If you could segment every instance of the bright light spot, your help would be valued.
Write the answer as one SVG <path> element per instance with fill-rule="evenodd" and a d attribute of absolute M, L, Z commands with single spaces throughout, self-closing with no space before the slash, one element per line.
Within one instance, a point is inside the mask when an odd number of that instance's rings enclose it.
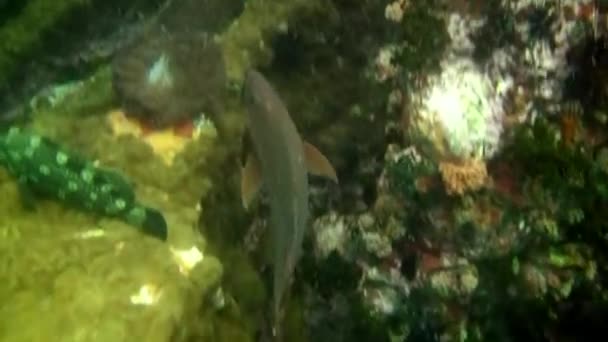
<path fill-rule="evenodd" d="M 157 59 L 151 68 L 148 73 L 148 82 L 153 85 L 159 87 L 167 88 L 172 87 L 173 81 L 169 66 L 169 58 L 163 54 Z"/>
<path fill-rule="evenodd" d="M 78 233 L 76 235 L 77 238 L 84 239 L 88 239 L 101 237 L 106 235 L 105 231 L 102 229 L 91 229 L 93 230 L 88 230 L 84 232 Z"/>
<path fill-rule="evenodd" d="M 205 113 L 201 113 L 194 121 L 194 130 L 192 135 L 193 139 L 198 139 L 204 131 L 205 132 L 212 133 L 213 135 L 217 134 L 217 130 L 214 124 L 211 120 Z"/>
<path fill-rule="evenodd" d="M 502 130 L 502 97 L 512 84 L 509 80 L 492 81 L 489 76 L 482 72 L 470 61 L 466 59 L 454 59 L 444 64 L 442 73 L 431 78 L 431 86 L 422 97 L 421 108 L 418 114 L 431 128 L 430 134 L 440 137 L 447 143 L 450 153 L 462 157 L 472 157 L 485 158 L 490 156 L 497 150 Z"/>
<path fill-rule="evenodd" d="M 123 250 L 125 243 L 123 241 L 119 241 L 121 242 L 116 243 L 114 247 L 116 255 L 117 254 L 118 254 Z"/>
<path fill-rule="evenodd" d="M 193 246 L 189 250 L 180 249 L 176 249 L 171 246 L 171 251 L 173 254 L 174 258 L 178 265 L 182 274 L 187 275 L 197 264 L 203 260 L 204 256 L 200 250 L 197 247 Z"/>
<path fill-rule="evenodd" d="M 160 297 L 161 293 L 156 285 L 148 284 L 144 284 L 139 290 L 136 294 L 130 296 L 131 302 L 136 305 L 152 305 L 156 303 Z"/>

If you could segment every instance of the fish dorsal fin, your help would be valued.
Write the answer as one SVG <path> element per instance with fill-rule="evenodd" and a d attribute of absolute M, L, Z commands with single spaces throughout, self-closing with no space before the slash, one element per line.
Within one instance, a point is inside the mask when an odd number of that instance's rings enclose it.
<path fill-rule="evenodd" d="M 241 195 L 243 207 L 247 209 L 253 199 L 259 191 L 261 187 L 262 181 L 261 172 L 259 163 L 257 159 L 254 155 L 250 153 L 247 157 L 245 164 L 241 170 Z"/>
<path fill-rule="evenodd" d="M 329 161 L 316 147 L 309 143 L 303 140 L 303 155 L 304 155 L 308 172 L 314 175 L 318 176 L 322 176 L 330 179 L 336 183 L 338 183 L 338 179 L 335 170 Z"/>

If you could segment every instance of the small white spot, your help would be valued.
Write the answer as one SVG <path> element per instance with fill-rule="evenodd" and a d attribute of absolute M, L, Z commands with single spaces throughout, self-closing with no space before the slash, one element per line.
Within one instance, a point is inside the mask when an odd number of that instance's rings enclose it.
<path fill-rule="evenodd" d="M 199 263 L 204 259 L 204 254 L 195 246 L 193 246 L 189 249 L 178 249 L 171 247 L 170 248 L 172 254 L 174 259 L 177 263 L 182 274 L 188 275 L 191 269 L 192 269 Z"/>
<path fill-rule="evenodd" d="M 20 129 L 17 127 L 11 127 L 9 130 L 8 134 L 9 138 L 14 136 L 20 133 Z"/>
<path fill-rule="evenodd" d="M 118 198 L 115 202 L 116 207 L 121 210 L 125 208 L 126 207 L 126 203 L 124 199 Z"/>
<path fill-rule="evenodd" d="M 10 157 L 15 161 L 18 162 L 22 159 L 22 156 L 19 154 L 15 152 L 11 152 L 13 151 L 9 152 Z"/>
<path fill-rule="evenodd" d="M 75 234 L 77 238 L 86 239 L 101 237 L 105 235 L 106 234 L 104 230 L 102 229 L 93 229 L 84 232 Z"/>
<path fill-rule="evenodd" d="M 74 181 L 69 181 L 68 184 L 68 190 L 72 191 L 73 192 L 78 190 L 78 186 L 77 183 L 73 182 Z"/>
<path fill-rule="evenodd" d="M 39 172 L 43 175 L 49 175 L 50 173 L 50 168 L 46 165 L 41 165 L 39 168 Z"/>
<path fill-rule="evenodd" d="M 30 143 L 30 147 L 34 148 L 34 149 L 39 147 L 41 143 L 41 137 L 37 136 L 33 136 L 32 138 L 31 136 L 29 143 Z"/>
<path fill-rule="evenodd" d="M 92 182 L 94 175 L 90 170 L 86 169 L 85 169 L 81 171 L 81 177 L 84 181 L 88 183 Z"/>
<path fill-rule="evenodd" d="M 160 297 L 162 292 L 156 285 L 150 284 L 146 284 L 141 287 L 137 293 L 130 296 L 130 300 L 132 304 L 137 305 L 152 305 L 156 303 Z"/>
<path fill-rule="evenodd" d="M 30 147 L 31 148 L 26 148 L 25 153 L 24 151 L 24 156 L 27 158 L 33 158 L 35 151 L 35 149 Z"/>
<path fill-rule="evenodd" d="M 68 160 L 68 156 L 64 153 L 62 152 L 58 152 L 56 155 L 56 162 L 60 165 L 64 165 L 66 164 Z"/>

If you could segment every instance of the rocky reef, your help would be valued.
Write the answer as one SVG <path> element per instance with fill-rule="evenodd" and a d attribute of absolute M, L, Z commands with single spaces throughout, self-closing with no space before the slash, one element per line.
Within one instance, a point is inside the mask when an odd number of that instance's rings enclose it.
<path fill-rule="evenodd" d="M 590 96 L 597 96 L 597 88 L 582 87 L 581 77 L 601 77 L 600 64 L 590 62 L 590 55 L 602 54 L 602 49 L 595 43 L 602 34 L 603 12 L 592 3 L 565 3 L 560 6 L 526 1 L 508 2 L 443 2 L 395 1 L 385 6 L 386 21 L 398 32 L 410 30 L 417 24 L 407 15 L 422 12 L 438 21 L 426 20 L 429 27 L 418 32 L 434 30 L 439 22 L 448 38 L 422 34 L 419 40 L 394 33 L 389 40 L 376 31 L 372 37 L 386 44 L 377 49 L 375 80 L 390 87 L 385 93 L 386 115 L 384 136 L 388 141 L 369 207 L 361 211 L 339 207 L 318 217 L 313 227 L 311 263 L 318 265 L 307 269 L 313 276 L 311 296 L 333 302 L 328 306 L 315 299 L 310 304 L 335 321 L 316 321 L 314 332 L 326 331 L 345 322 L 342 340 L 355 338 L 349 334 L 365 327 L 375 340 L 455 341 L 510 340 L 561 341 L 564 337 L 578 339 L 603 330 L 599 320 L 606 304 L 604 297 L 605 220 L 600 215 L 608 175 L 601 168 L 605 140 L 590 117 L 601 118 L 602 104 L 588 105 Z M 433 63 L 412 65 L 417 55 L 411 45 L 422 40 L 441 42 L 432 53 L 423 55 Z M 572 313 L 586 306 L 584 329 L 572 322 Z M 359 326 L 353 327 L 353 313 L 365 312 Z M 594 76 L 577 71 L 594 65 Z M 368 105 L 361 112 L 380 115 Z M 328 269 L 341 268 L 340 274 Z M 370 143 L 365 138 L 359 144 Z"/>

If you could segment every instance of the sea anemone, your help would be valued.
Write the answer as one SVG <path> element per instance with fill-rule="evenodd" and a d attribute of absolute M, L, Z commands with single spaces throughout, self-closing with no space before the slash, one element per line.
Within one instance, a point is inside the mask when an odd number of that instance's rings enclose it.
<path fill-rule="evenodd" d="M 441 74 L 431 76 L 429 80 L 429 87 L 418 94 L 414 95 L 413 129 L 415 133 L 429 141 L 434 149 L 433 154 L 440 159 L 470 159 L 488 159 L 499 149 L 504 111 L 502 106 L 503 96 L 500 84 L 498 86 L 484 73 L 479 70 L 473 62 L 465 58 L 446 61 Z"/>
<path fill-rule="evenodd" d="M 113 62 L 113 85 L 128 115 L 132 115 L 158 128 L 165 127 L 190 120 L 204 112 L 212 115 L 217 113 L 222 93 L 225 88 L 226 81 L 225 68 L 222 53 L 218 46 L 209 35 L 202 33 L 172 34 L 164 32 L 155 34 L 148 33 L 142 36 L 117 54 Z"/>

